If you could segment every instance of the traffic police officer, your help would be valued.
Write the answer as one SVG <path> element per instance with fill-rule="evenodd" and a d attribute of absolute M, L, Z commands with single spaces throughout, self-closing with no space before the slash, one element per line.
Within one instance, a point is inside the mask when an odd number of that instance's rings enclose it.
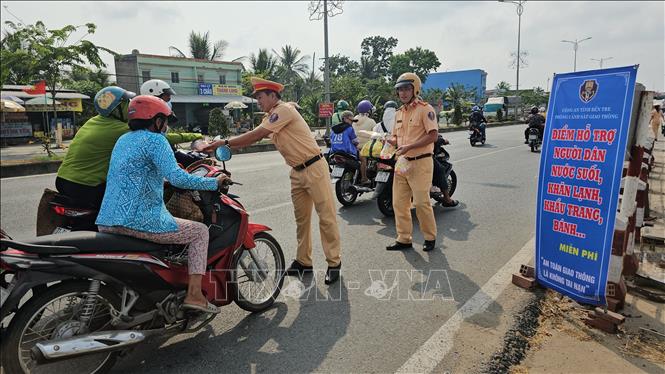
<path fill-rule="evenodd" d="M 398 148 L 395 155 L 405 157 L 409 164 L 407 171 L 402 175 L 395 173 L 393 188 L 393 206 L 395 214 L 397 237 L 396 243 L 387 247 L 386 250 L 395 250 L 412 249 L 412 236 L 411 197 L 413 199 L 419 224 L 425 240 L 423 251 L 432 251 L 435 247 L 437 230 L 429 195 L 433 171 L 433 145 L 437 139 L 438 127 L 434 110 L 431 105 L 420 98 L 421 88 L 421 80 L 415 73 L 404 73 L 398 79 L 395 85 L 399 99 L 403 104 L 396 113 L 396 120 L 392 132 L 393 138 L 389 141 Z"/>
<path fill-rule="evenodd" d="M 248 146 L 266 137 L 270 137 L 278 150 L 290 167 L 291 193 L 297 228 L 297 257 L 286 271 L 287 275 L 302 275 L 313 270 L 312 259 L 311 220 L 313 206 L 319 217 L 319 227 L 323 250 L 328 264 L 325 280 L 326 285 L 338 280 L 341 268 L 340 249 L 340 236 L 336 218 L 335 204 L 332 193 L 328 166 L 307 124 L 294 106 L 282 101 L 280 93 L 285 87 L 281 84 L 252 76 L 251 83 L 254 89 L 252 95 L 257 99 L 260 109 L 266 113 L 260 126 L 249 132 L 233 138 L 216 141 L 205 149 L 209 152 L 222 145 L 227 145 L 233 148 L 240 148 Z"/>

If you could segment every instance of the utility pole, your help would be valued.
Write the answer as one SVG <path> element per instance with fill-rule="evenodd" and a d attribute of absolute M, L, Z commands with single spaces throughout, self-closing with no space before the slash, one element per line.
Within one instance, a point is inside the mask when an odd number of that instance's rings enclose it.
<path fill-rule="evenodd" d="M 326 103 L 330 103 L 330 85 L 328 33 L 328 17 L 333 17 L 342 13 L 343 12 L 342 7 L 343 1 L 327 0 L 320 0 L 318 1 L 312 1 L 309 6 L 310 20 L 318 20 L 323 19 L 324 23 L 324 99 Z M 329 136 L 330 130 L 331 118 L 326 118 L 326 129 L 325 136 Z"/>

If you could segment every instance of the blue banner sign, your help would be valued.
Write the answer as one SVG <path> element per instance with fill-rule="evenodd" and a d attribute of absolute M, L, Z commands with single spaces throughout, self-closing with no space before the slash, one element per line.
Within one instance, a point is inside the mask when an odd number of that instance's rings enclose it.
<path fill-rule="evenodd" d="M 536 274 L 539 283 L 581 302 L 597 305 L 606 305 L 605 294 L 619 192 L 633 100 L 637 66 L 626 67 L 555 75 L 549 101 L 540 166 L 536 220 Z"/>
<path fill-rule="evenodd" d="M 198 94 L 201 95 L 213 95 L 213 86 L 212 84 L 204 83 L 199 83 L 198 86 Z"/>

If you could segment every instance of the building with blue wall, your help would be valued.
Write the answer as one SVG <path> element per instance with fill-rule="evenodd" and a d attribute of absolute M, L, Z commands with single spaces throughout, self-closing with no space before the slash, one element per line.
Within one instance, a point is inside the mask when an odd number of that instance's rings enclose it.
<path fill-rule="evenodd" d="M 474 69 L 472 70 L 441 72 L 432 73 L 428 75 L 423 85 L 423 91 L 430 89 L 437 88 L 445 91 L 454 84 L 463 84 L 468 89 L 473 89 L 476 93 L 474 102 L 480 102 L 485 95 L 487 73 L 480 69 Z"/>

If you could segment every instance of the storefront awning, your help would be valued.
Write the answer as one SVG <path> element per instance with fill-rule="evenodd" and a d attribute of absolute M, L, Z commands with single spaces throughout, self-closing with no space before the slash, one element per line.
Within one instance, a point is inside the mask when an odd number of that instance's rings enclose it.
<path fill-rule="evenodd" d="M 256 100 L 249 97 L 244 96 L 232 95 L 175 95 L 171 97 L 171 103 L 194 103 L 201 104 L 205 103 L 212 104 L 225 104 L 234 101 L 239 101 L 245 104 L 256 103 L 258 102 Z"/>

